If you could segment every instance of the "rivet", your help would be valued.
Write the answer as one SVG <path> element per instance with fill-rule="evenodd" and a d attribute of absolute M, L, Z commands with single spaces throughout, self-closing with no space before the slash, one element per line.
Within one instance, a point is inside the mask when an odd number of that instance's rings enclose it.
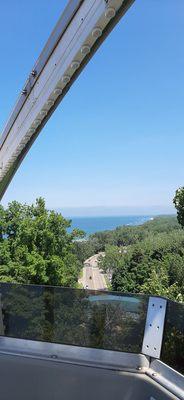
<path fill-rule="evenodd" d="M 50 107 L 54 105 L 54 101 L 50 99 L 50 100 L 47 101 L 47 105 Z"/>
<path fill-rule="evenodd" d="M 79 68 L 80 64 L 79 61 L 75 60 L 71 63 L 71 68 L 75 70 Z"/>
<path fill-rule="evenodd" d="M 36 77 L 37 73 L 37 71 L 33 69 L 31 72 L 31 75 L 34 77 Z"/>
<path fill-rule="evenodd" d="M 47 115 L 47 111 L 45 110 L 41 110 L 40 113 L 40 115 L 44 117 L 45 116 Z"/>
<path fill-rule="evenodd" d="M 108 7 L 105 12 L 105 17 L 109 19 L 113 18 L 115 16 L 116 12 L 114 8 L 112 7 Z"/>
<path fill-rule="evenodd" d="M 87 45 L 85 45 L 81 47 L 81 53 L 84 55 L 88 55 L 86 54 L 90 53 L 90 47 Z"/>
<path fill-rule="evenodd" d="M 97 27 L 95 28 L 94 28 L 92 32 L 92 36 L 95 38 L 99 38 L 102 34 L 102 29 L 98 27 Z"/>
<path fill-rule="evenodd" d="M 58 358 L 58 356 L 54 354 L 50 356 L 51 358 L 56 359 Z"/>
<path fill-rule="evenodd" d="M 62 78 L 62 82 L 65 84 L 69 83 L 70 79 L 70 76 L 66 75 L 65 74 Z"/>
<path fill-rule="evenodd" d="M 62 93 L 62 89 L 58 88 L 57 87 L 54 91 L 55 96 L 56 95 L 60 95 Z"/>
<path fill-rule="evenodd" d="M 33 126 L 36 127 L 43 121 L 41 119 L 37 119 L 33 122 Z"/>
<path fill-rule="evenodd" d="M 21 93 L 23 95 L 27 95 L 27 89 L 23 89 Z"/>
<path fill-rule="evenodd" d="M 28 131 L 28 134 L 33 134 L 35 130 L 34 128 L 30 128 Z"/>

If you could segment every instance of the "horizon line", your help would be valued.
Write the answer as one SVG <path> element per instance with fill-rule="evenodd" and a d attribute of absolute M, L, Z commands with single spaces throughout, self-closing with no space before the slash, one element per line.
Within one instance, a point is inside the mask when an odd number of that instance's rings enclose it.
<path fill-rule="evenodd" d="M 74 218 L 109 218 L 114 217 L 112 218 L 118 217 L 116 218 L 123 217 L 147 217 L 152 218 L 171 216 L 176 216 L 176 213 L 162 213 L 158 214 L 126 214 L 108 215 L 66 215 L 63 217 L 71 219 Z"/>

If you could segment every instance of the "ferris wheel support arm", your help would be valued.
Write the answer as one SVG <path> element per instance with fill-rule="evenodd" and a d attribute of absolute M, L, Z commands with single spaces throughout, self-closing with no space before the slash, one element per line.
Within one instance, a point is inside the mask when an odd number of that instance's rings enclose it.
<path fill-rule="evenodd" d="M 0 199 L 1 199 L 17 169 L 45 124 L 68 91 L 75 80 L 107 36 L 135 0 L 70 0 L 31 72 L 12 112 L 1 136 L 0 141 Z"/>

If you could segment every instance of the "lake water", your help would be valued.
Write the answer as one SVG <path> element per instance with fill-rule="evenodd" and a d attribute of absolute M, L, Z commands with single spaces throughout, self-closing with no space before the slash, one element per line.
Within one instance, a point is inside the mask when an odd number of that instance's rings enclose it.
<path fill-rule="evenodd" d="M 125 225 L 126 226 L 130 226 L 143 224 L 145 222 L 151 219 L 151 216 L 106 216 L 108 217 L 102 216 L 104 217 L 71 217 L 72 223 L 72 229 L 74 228 L 78 228 L 86 232 L 87 236 L 98 231 L 111 230 L 115 229 L 116 227 Z"/>

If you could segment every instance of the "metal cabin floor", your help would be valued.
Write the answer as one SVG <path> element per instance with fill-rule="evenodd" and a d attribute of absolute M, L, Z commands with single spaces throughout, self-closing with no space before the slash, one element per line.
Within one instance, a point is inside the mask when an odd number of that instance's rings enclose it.
<path fill-rule="evenodd" d="M 63 363 L 55 361 L 44 360 L 12 355 L 0 354 L 0 400 L 85 400 L 103 400 L 162 400 L 177 399 L 175 397 L 144 374 L 138 374 L 86 366 Z"/>

